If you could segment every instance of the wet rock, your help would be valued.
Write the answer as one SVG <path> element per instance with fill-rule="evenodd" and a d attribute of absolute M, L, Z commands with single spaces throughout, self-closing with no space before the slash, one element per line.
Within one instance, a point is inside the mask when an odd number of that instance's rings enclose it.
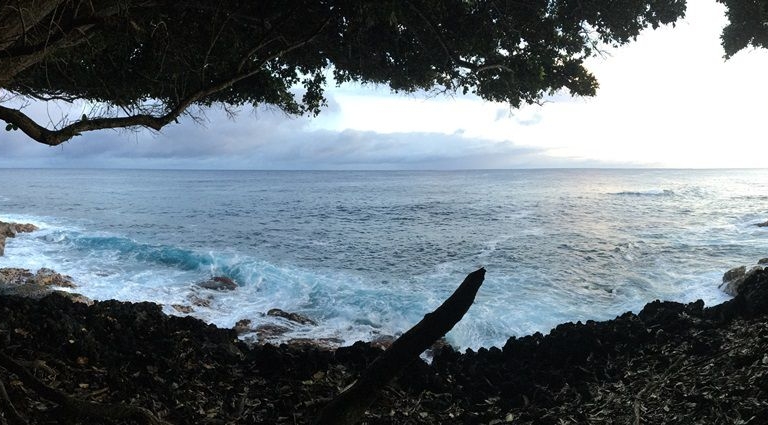
<path fill-rule="evenodd" d="M 724 273 L 722 278 L 722 282 L 725 283 L 744 276 L 746 272 L 746 266 L 740 266 L 731 269 Z"/>
<path fill-rule="evenodd" d="M 0 283 L 4 286 L 16 286 L 21 285 L 25 283 L 34 276 L 30 271 L 26 269 L 16 268 L 2 268 L 0 271 Z"/>
<path fill-rule="evenodd" d="M 286 344 L 301 349 L 313 348 L 328 351 L 336 350 L 343 341 L 337 338 L 294 338 L 287 341 Z"/>
<path fill-rule="evenodd" d="M 56 287 L 74 288 L 76 285 L 72 281 L 71 277 L 57 273 L 52 270 L 45 268 L 41 268 L 36 274 L 32 274 L 29 270 L 18 268 L 4 268 L 0 270 L 0 293 L 35 298 L 40 298 L 54 291 Z"/>
<path fill-rule="evenodd" d="M 274 324 L 263 324 L 258 326 L 253 330 L 256 334 L 259 341 L 272 340 L 290 331 L 290 328 Z"/>
<path fill-rule="evenodd" d="M 37 227 L 31 224 L 27 223 L 16 223 L 4 222 L 0 221 L 0 256 L 4 256 L 4 250 L 5 246 L 6 238 L 11 238 L 15 237 L 17 233 L 25 233 L 34 231 L 38 229 Z"/>
<path fill-rule="evenodd" d="M 33 278 L 35 283 L 46 286 L 54 286 L 70 288 L 75 288 L 76 286 L 70 276 L 61 274 L 47 268 L 40 268 Z"/>
<path fill-rule="evenodd" d="M 736 279 L 739 283 L 737 292 L 734 298 L 723 303 L 704 309 L 704 316 L 708 319 L 721 323 L 728 322 L 737 318 L 750 317 L 756 315 L 768 313 L 768 270 L 756 266 L 742 277 Z"/>
<path fill-rule="evenodd" d="M 180 313 L 187 314 L 192 313 L 194 310 L 192 306 L 180 304 L 172 304 L 171 307 L 176 311 Z"/>
<path fill-rule="evenodd" d="M 236 282 L 229 278 L 225 276 L 216 276 L 208 280 L 197 284 L 199 287 L 207 289 L 221 291 L 231 291 L 237 289 L 238 286 Z"/>
<path fill-rule="evenodd" d="M 194 294 L 191 294 L 188 299 L 193 304 L 191 305 L 198 307 L 210 307 L 212 300 L 212 298 L 208 297 L 201 297 Z"/>
<path fill-rule="evenodd" d="M 752 317 L 768 313 L 768 270 L 759 267 L 755 267 L 746 274 L 744 280 L 738 288 L 738 296 L 734 303 L 744 309 L 743 316 Z"/>
<path fill-rule="evenodd" d="M 0 222 L 0 237 L 15 237 L 16 233 L 14 228 L 13 227 L 12 223 Z"/>
<path fill-rule="evenodd" d="M 303 325 L 318 325 L 315 321 L 311 319 L 306 316 L 296 313 L 287 312 L 283 310 L 277 308 L 273 308 L 267 312 L 267 316 L 280 317 L 290 321 Z"/>
<path fill-rule="evenodd" d="M 763 258 L 759 260 L 757 264 L 762 265 L 768 264 L 768 258 Z"/>
<path fill-rule="evenodd" d="M 766 222 L 758 223 L 757 222 L 756 226 L 761 227 L 768 227 L 768 221 L 764 221 Z"/>
<path fill-rule="evenodd" d="M 32 224 L 28 223 L 14 223 L 14 226 L 16 233 L 30 233 L 39 229 L 38 227 Z"/>
<path fill-rule="evenodd" d="M 251 323 L 252 323 L 250 319 L 242 319 L 238 321 L 237 321 L 234 327 L 233 328 L 238 335 L 255 331 L 255 329 L 251 327 Z"/>
<path fill-rule="evenodd" d="M 65 298 L 66 298 L 73 302 L 78 303 L 84 304 L 88 306 L 95 304 L 93 300 L 81 294 L 72 292 L 58 291 L 52 291 L 58 294 Z"/>
<path fill-rule="evenodd" d="M 741 287 L 745 281 L 747 279 L 763 268 L 759 267 L 754 267 L 747 272 L 745 266 L 741 266 L 730 270 L 725 273 L 722 280 L 722 284 L 718 286 L 722 291 L 732 296 L 738 296 Z"/>

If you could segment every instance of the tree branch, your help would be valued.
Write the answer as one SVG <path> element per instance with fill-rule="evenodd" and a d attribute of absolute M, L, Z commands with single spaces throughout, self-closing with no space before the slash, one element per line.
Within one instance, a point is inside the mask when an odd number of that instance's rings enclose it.
<path fill-rule="evenodd" d="M 323 409 L 314 425 L 351 425 L 357 423 L 368 407 L 376 398 L 381 390 L 408 365 L 417 359 L 421 353 L 449 331 L 460 321 L 474 301 L 476 294 L 483 282 L 486 270 L 482 268 L 469 274 L 455 292 L 440 306 L 434 311 L 425 315 L 421 321 L 401 336 L 365 370 L 356 382 L 340 394 Z"/>
<path fill-rule="evenodd" d="M 82 119 L 56 130 L 47 129 L 19 110 L 0 106 L 0 118 L 8 123 L 14 124 L 29 137 L 40 143 L 51 146 L 57 146 L 84 132 L 98 130 L 141 126 L 158 131 L 181 116 L 192 104 L 229 87 L 262 71 L 266 64 L 286 54 L 303 47 L 313 41 L 329 24 L 329 17 L 320 27 L 306 38 L 262 59 L 250 70 L 239 72 L 229 79 L 214 83 L 179 100 L 176 105 L 168 109 L 166 113 L 161 115 L 143 114 L 138 114 L 121 117 L 109 117 Z"/>

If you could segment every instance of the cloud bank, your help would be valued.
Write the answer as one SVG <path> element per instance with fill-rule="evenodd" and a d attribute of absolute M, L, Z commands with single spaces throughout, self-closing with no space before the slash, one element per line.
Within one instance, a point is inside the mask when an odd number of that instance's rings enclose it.
<path fill-rule="evenodd" d="M 467 137 L 459 131 L 449 134 L 434 132 L 400 132 L 386 133 L 346 129 L 338 131 L 313 128 L 310 119 L 303 117 L 288 117 L 279 112 L 259 108 L 255 113 L 244 113 L 232 120 L 221 111 L 209 111 L 207 123 L 202 126 L 185 119 L 181 124 L 168 126 L 162 133 L 115 131 L 84 134 L 59 147 L 48 147 L 32 142 L 19 132 L 7 132 L 0 136 L 0 167 L 177 168 L 212 169 L 316 169 L 363 170 L 521 168 L 605 165 L 592 161 L 573 162 L 549 157 L 543 149 L 516 145 L 512 142 Z"/>

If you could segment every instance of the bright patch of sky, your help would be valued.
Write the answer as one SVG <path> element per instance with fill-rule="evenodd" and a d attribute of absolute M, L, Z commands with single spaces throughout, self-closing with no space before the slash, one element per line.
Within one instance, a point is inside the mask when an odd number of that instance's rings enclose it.
<path fill-rule="evenodd" d="M 766 167 L 759 150 L 766 137 L 764 118 L 768 112 L 768 81 L 763 77 L 768 65 L 768 50 L 745 50 L 725 62 L 719 38 L 725 20 L 724 7 L 713 0 L 689 0 L 687 16 L 675 26 L 645 31 L 636 41 L 588 61 L 601 86 L 594 98 L 574 98 L 564 95 L 551 96 L 543 105 L 533 105 L 514 110 L 503 104 L 486 102 L 471 96 L 441 97 L 392 95 L 385 87 L 347 85 L 328 88 L 329 107 L 316 118 L 292 117 L 263 108 L 243 112 L 233 121 L 221 109 L 207 111 L 208 123 L 203 126 L 188 119 L 165 128 L 162 133 L 105 131 L 86 134 L 54 149 L 31 142 L 17 131 L 0 135 L 0 167 L 102 167 L 147 168 L 295 169 L 424 169 L 583 167 L 652 167 L 711 168 Z M 37 104 L 26 110 L 40 120 L 57 122 L 57 107 Z"/>
<path fill-rule="evenodd" d="M 332 93 L 341 113 L 312 123 L 314 128 L 362 130 L 381 133 L 434 132 L 502 142 L 513 142 L 517 146 L 544 149 L 546 154 L 559 159 L 624 166 L 696 167 L 765 167 L 765 162 L 756 154 L 766 138 L 764 118 L 768 110 L 768 84 L 763 76 L 768 66 L 768 52 L 761 50 L 742 51 L 728 61 L 724 60 L 719 37 L 726 20 L 723 5 L 708 1 L 689 1 L 686 18 L 675 26 L 645 31 L 634 43 L 606 51 L 604 56 L 591 59 L 587 66 L 597 77 L 600 84 L 598 95 L 593 98 L 570 98 L 564 95 L 550 98 L 542 105 L 526 106 L 518 110 L 510 110 L 507 106 L 469 98 L 447 99 L 392 96 L 383 89 L 369 90 L 343 88 Z"/>

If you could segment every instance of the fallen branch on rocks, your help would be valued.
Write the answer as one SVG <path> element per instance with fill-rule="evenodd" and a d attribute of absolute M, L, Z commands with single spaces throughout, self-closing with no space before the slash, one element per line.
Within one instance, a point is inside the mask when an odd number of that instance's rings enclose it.
<path fill-rule="evenodd" d="M 75 398 L 48 386 L 38 379 L 17 361 L 0 351 L 0 367 L 18 376 L 23 383 L 43 397 L 58 404 L 68 411 L 76 415 L 95 419 L 120 420 L 132 420 L 142 423 L 153 425 L 171 425 L 158 418 L 151 412 L 145 408 L 121 404 L 105 404 L 86 401 Z M 4 386 L 1 392 L 5 393 Z"/>
<path fill-rule="evenodd" d="M 365 370 L 356 382 L 341 393 L 323 409 L 314 425 L 351 425 L 357 423 L 366 410 L 377 397 L 380 391 L 407 366 L 414 361 L 437 340 L 453 328 L 462 318 L 472 304 L 476 294 L 484 280 L 485 270 L 482 268 L 469 274 L 455 292 L 440 306 L 433 312 L 428 314 L 416 325 L 401 336 Z"/>

